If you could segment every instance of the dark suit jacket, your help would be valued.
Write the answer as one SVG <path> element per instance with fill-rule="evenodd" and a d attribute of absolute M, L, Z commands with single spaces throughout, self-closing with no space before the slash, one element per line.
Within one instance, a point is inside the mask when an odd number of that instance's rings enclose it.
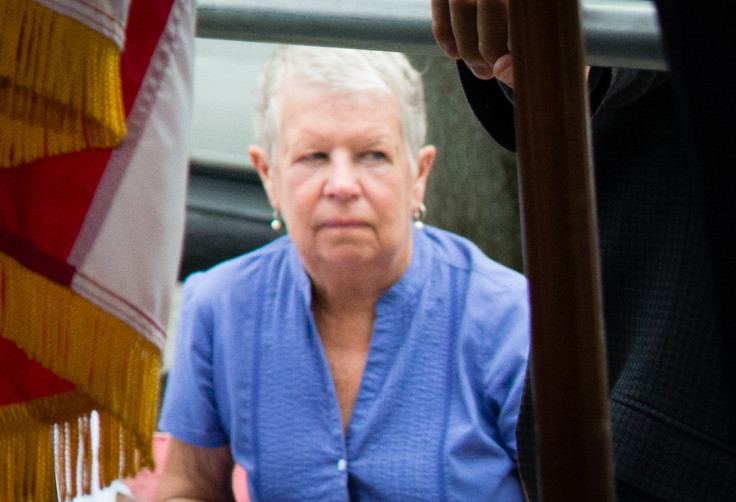
<path fill-rule="evenodd" d="M 702 176 L 689 158 L 675 104 L 669 73 L 595 68 L 591 73 L 592 143 L 597 196 L 612 435 L 616 478 L 664 499 L 682 501 L 736 501 L 736 419 L 733 396 L 734 378 L 730 339 L 734 334 L 722 312 L 723 300 L 716 287 L 718 274 Z M 504 146 L 514 150 L 513 106 L 496 82 L 476 80 L 460 62 L 461 79 L 472 108 L 491 135 Z M 536 498 L 533 433 L 533 412 L 527 391 L 518 428 L 519 451 L 522 474 L 532 499 Z"/>

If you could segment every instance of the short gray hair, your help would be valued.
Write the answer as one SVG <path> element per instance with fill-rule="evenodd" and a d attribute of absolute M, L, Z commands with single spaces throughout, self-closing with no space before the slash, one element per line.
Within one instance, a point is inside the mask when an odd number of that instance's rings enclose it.
<path fill-rule="evenodd" d="M 267 150 L 272 158 L 279 133 L 281 117 L 278 98 L 279 87 L 284 80 L 288 79 L 321 86 L 328 90 L 341 91 L 357 91 L 377 89 L 385 89 L 397 100 L 403 137 L 406 144 L 411 166 L 415 168 L 417 156 L 424 143 L 426 135 L 426 108 L 421 74 L 415 70 L 403 54 L 391 52 L 336 48 L 285 45 L 279 45 L 260 71 L 254 95 L 254 128 L 259 145 Z"/>

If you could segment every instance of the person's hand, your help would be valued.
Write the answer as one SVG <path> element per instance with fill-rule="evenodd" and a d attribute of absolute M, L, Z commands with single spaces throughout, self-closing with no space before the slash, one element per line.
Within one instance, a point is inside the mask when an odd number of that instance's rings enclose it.
<path fill-rule="evenodd" d="M 512 61 L 508 40 L 508 0 L 432 0 L 432 28 L 435 39 L 446 55 L 454 59 L 462 59 L 477 77 L 483 79 L 490 79 L 494 77 L 508 85 L 513 87 Z"/>

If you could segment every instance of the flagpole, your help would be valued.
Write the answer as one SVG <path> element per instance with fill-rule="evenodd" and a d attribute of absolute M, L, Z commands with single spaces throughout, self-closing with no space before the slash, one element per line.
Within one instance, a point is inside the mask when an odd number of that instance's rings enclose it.
<path fill-rule="evenodd" d="M 583 39 L 581 31 L 580 8 L 577 0 L 511 0 L 510 5 L 510 34 L 513 47 L 518 157 L 525 242 L 525 270 L 529 278 L 532 313 L 532 383 L 536 417 L 539 484 L 540 497 L 545 502 L 587 501 L 592 502 L 614 502 L 610 433 L 609 428 L 595 206 L 587 118 Z"/>

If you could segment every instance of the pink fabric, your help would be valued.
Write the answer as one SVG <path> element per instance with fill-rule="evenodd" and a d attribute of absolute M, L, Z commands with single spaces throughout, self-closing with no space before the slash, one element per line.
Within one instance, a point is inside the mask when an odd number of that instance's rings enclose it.
<path fill-rule="evenodd" d="M 128 478 L 124 480 L 137 502 L 153 502 L 158 483 L 164 464 L 170 436 L 164 433 L 157 433 L 154 437 L 154 443 L 153 447 L 156 464 L 156 470 L 145 469 L 138 474 L 135 478 Z M 241 467 L 236 465 L 233 477 L 233 486 L 236 502 L 250 502 L 247 490 L 247 484 L 246 473 Z"/>

